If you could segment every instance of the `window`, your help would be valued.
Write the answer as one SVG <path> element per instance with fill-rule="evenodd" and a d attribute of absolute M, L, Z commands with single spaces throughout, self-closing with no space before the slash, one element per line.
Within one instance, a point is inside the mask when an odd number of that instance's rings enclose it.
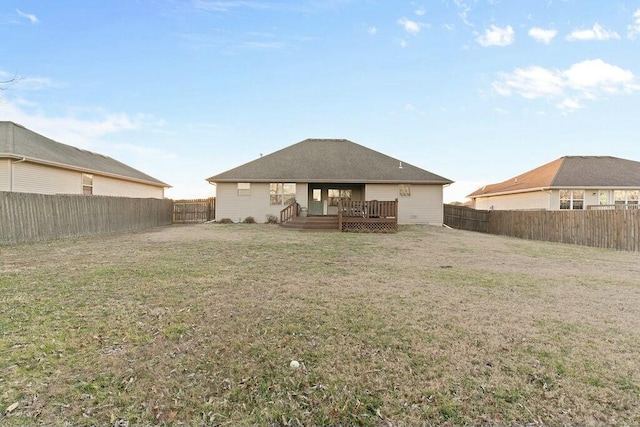
<path fill-rule="evenodd" d="M 282 183 L 271 183 L 270 186 L 270 204 L 273 205 L 282 205 Z"/>
<path fill-rule="evenodd" d="M 92 195 L 93 193 L 93 175 L 83 173 L 82 176 L 82 186 L 83 194 L 86 195 Z"/>
<path fill-rule="evenodd" d="M 328 189 L 328 206 L 338 206 L 339 201 L 340 199 L 347 200 L 351 200 L 352 196 L 352 189 Z"/>
<path fill-rule="evenodd" d="M 582 210 L 584 207 L 584 190 L 560 190 L 560 209 L 565 209 Z"/>
<path fill-rule="evenodd" d="M 619 205 L 632 204 L 638 204 L 640 190 L 614 190 L 614 202 L 616 205 L 621 204 Z"/>
<path fill-rule="evenodd" d="M 399 187 L 399 196 L 404 197 L 410 197 L 411 195 L 411 186 L 408 184 L 400 184 Z"/>
<path fill-rule="evenodd" d="M 237 186 L 238 196 L 250 196 L 250 183 L 238 183 Z"/>
<path fill-rule="evenodd" d="M 283 186 L 283 194 L 284 204 L 285 206 L 290 204 L 294 202 L 295 201 L 296 193 L 296 184 L 294 183 L 284 183 Z"/>
<path fill-rule="evenodd" d="M 296 183 L 270 183 L 270 205 L 289 205 L 295 201 L 296 191 Z"/>

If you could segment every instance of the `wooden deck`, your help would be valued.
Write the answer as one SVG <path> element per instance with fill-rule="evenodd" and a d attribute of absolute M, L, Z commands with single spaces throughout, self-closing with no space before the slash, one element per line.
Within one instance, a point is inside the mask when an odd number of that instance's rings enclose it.
<path fill-rule="evenodd" d="M 391 233 L 397 232 L 397 211 L 398 202 L 397 199 L 393 201 L 340 201 L 338 208 L 338 225 L 340 230 L 344 232 L 368 232 Z"/>
<path fill-rule="evenodd" d="M 344 232 L 360 232 L 393 233 L 397 232 L 397 199 L 393 201 L 340 201 L 337 216 L 299 216 L 299 205 L 295 202 L 283 209 L 280 216 L 280 225 L 284 228 L 299 230 L 338 230 Z"/>

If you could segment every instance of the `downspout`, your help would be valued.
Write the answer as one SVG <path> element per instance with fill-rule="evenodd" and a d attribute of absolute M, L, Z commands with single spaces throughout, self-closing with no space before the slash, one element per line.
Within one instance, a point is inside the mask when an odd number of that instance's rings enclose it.
<path fill-rule="evenodd" d="M 217 185 L 215 182 L 207 181 L 209 184 L 214 186 L 215 188 L 216 186 L 216 195 L 215 197 L 214 212 L 213 218 L 214 222 L 217 218 L 216 219 L 217 211 Z"/>
<path fill-rule="evenodd" d="M 9 191 L 12 192 L 13 192 L 13 177 L 14 173 L 13 169 L 13 165 L 19 163 L 26 162 L 26 157 L 23 157 L 22 159 L 15 161 L 11 162 L 11 166 L 9 176 Z"/>

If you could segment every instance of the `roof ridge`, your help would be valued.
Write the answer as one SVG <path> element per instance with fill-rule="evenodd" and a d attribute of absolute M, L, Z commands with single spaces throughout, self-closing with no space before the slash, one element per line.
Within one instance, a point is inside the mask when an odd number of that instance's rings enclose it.
<path fill-rule="evenodd" d="M 553 177 L 550 182 L 550 184 L 552 187 L 555 183 L 556 179 L 558 176 L 560 172 L 563 167 L 566 160 L 566 159 L 571 156 L 563 156 L 558 159 L 555 160 L 557 161 L 561 159 L 562 159 Z"/>

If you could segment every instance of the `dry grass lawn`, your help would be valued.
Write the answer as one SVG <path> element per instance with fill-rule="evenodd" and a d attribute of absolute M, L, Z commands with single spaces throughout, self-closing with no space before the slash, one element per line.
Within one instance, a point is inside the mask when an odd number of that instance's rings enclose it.
<path fill-rule="evenodd" d="M 506 424 L 555 425 L 640 425 L 640 258 L 639 254 L 529 241 L 429 227 L 410 227 L 390 235 L 290 232 L 273 225 L 206 225 L 176 226 L 129 234 L 0 247 L 0 425 L 245 425 L 249 424 L 324 425 Z M 292 360 L 300 361 L 299 369 L 289 367 Z"/>

